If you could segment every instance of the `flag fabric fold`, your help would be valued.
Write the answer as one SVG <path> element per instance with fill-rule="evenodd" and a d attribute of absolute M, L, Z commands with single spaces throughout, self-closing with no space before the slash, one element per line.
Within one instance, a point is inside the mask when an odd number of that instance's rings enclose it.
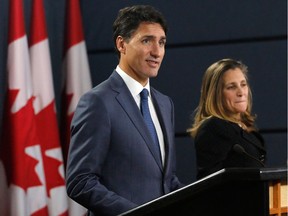
<path fill-rule="evenodd" d="M 80 7 L 79 0 L 68 0 L 66 4 L 66 18 L 65 41 L 63 65 L 63 74 L 65 78 L 63 90 L 62 101 L 62 113 L 61 118 L 62 124 L 61 129 L 64 130 L 60 133 L 63 135 L 62 140 L 62 146 L 64 158 L 64 161 L 66 161 L 69 147 L 70 139 L 70 127 L 71 121 L 75 111 L 77 104 L 81 96 L 87 91 L 92 88 L 86 45 L 84 39 L 82 20 Z M 84 215 L 87 211 L 86 209 L 73 201 L 69 199 L 69 216 L 75 216 Z"/>
<path fill-rule="evenodd" d="M 49 43 L 47 35 L 45 15 L 43 0 L 33 0 L 32 5 L 31 26 L 29 42 L 30 42 L 30 53 L 31 67 L 33 82 L 33 97 L 34 95 L 33 106 L 36 117 L 37 132 L 41 146 L 44 167 L 48 206 L 48 211 L 50 216 L 68 216 L 68 199 L 66 191 L 64 176 L 64 166 L 57 119 L 55 101 L 54 89 L 49 47 Z"/>
<path fill-rule="evenodd" d="M 50 57 L 49 44 L 46 27 L 45 13 L 43 0 L 32 0 L 29 45 L 26 33 L 24 15 L 23 0 L 9 0 L 9 9 L 8 51 L 7 60 L 7 90 L 4 104 L 3 127 L 0 136 L 1 143 L 0 150 L 0 211 L 3 216 L 85 216 L 87 209 L 68 198 L 65 185 L 65 165 L 70 139 L 70 124 L 79 99 L 87 91 L 92 88 L 87 52 L 84 37 L 79 0 L 67 0 L 66 7 L 65 49 L 62 68 L 65 79 L 63 91 L 62 118 L 61 124 L 65 125 L 63 132 L 65 136 L 61 143 L 57 118 L 52 69 Z"/>
<path fill-rule="evenodd" d="M 82 94 L 92 88 L 89 66 L 87 53 L 83 30 L 81 13 L 80 9 L 79 0 L 68 0 L 66 6 L 66 22 L 64 51 L 65 51 L 63 62 L 63 74 L 65 78 L 63 91 L 62 104 L 63 109 L 62 112 L 62 121 L 63 127 L 61 127 L 65 132 L 61 133 L 65 136 L 62 139 L 62 146 L 64 153 L 64 158 L 67 158 L 67 154 L 69 146 L 70 138 L 70 124 L 75 110 L 78 102 Z"/>
<path fill-rule="evenodd" d="M 1 183 L 1 190 L 9 194 L 0 194 L 9 198 L 5 207 L 1 206 L 1 215 L 4 211 L 6 215 L 25 216 L 44 216 L 48 214 L 45 184 L 45 176 L 44 172 L 40 141 L 37 134 L 36 121 L 33 106 L 33 92 L 31 72 L 27 37 L 26 35 L 22 0 L 9 0 L 9 22 L 7 66 L 8 88 L 4 108 L 3 128 L 1 136 L 2 143 L 0 153 L 1 160 L 5 173 L 6 180 L 3 185 Z"/>

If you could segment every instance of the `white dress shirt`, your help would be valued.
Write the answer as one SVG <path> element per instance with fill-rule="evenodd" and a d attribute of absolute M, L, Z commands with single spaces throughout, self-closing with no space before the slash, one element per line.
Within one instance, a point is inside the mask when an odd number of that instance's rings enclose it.
<path fill-rule="evenodd" d="M 154 124 L 157 134 L 159 142 L 162 159 L 162 164 L 164 165 L 165 158 L 164 139 L 162 130 L 156 113 L 155 108 L 152 101 L 150 91 L 150 86 L 149 79 L 147 84 L 144 88 L 146 88 L 149 92 L 148 100 L 148 104 L 152 120 Z M 140 104 L 141 100 L 140 95 L 141 91 L 143 90 L 143 86 L 137 81 L 124 72 L 118 65 L 116 69 L 116 72 L 120 75 L 127 86 L 133 97 L 136 103 L 140 110 Z"/>

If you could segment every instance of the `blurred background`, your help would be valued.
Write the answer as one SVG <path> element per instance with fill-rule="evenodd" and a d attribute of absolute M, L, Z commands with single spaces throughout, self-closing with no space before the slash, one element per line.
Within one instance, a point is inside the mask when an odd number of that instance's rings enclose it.
<path fill-rule="evenodd" d="M 254 104 L 252 111 L 258 115 L 257 124 L 265 140 L 268 151 L 267 162 L 269 167 L 287 166 L 287 0 L 255 0 L 251 1 L 225 0 L 218 1 L 210 0 L 163 0 L 153 1 L 127 0 L 123 1 L 111 0 L 80 0 L 84 32 L 93 87 L 109 77 L 117 64 L 118 60 L 113 48 L 112 33 L 112 24 L 120 8 L 134 4 L 149 4 L 160 10 L 166 18 L 169 26 L 167 41 L 166 54 L 157 78 L 151 81 L 153 86 L 173 99 L 175 107 L 177 158 L 178 177 L 185 183 L 194 182 L 196 176 L 195 163 L 195 156 L 193 139 L 187 135 L 186 131 L 192 123 L 192 114 L 198 103 L 202 76 L 207 67 L 214 62 L 223 58 L 233 58 L 241 61 L 248 66 L 250 83 L 252 88 Z M 56 107 L 59 114 L 61 107 L 61 95 L 63 79 L 62 68 L 65 21 L 65 0 L 44 0 L 49 44 L 51 56 Z M 6 126 L 2 124 L 4 99 L 7 86 L 7 75 L 6 68 L 7 60 L 8 7 L 9 0 L 0 0 L 0 121 L 0 131 Z M 29 36 L 29 24 L 31 9 L 31 0 L 24 0 L 26 31 Z"/>

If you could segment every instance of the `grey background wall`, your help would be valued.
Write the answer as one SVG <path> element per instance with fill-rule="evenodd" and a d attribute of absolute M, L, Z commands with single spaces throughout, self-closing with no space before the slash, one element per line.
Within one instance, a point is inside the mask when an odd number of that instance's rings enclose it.
<path fill-rule="evenodd" d="M 169 25 L 168 40 L 165 58 L 157 78 L 152 80 L 152 85 L 173 99 L 175 105 L 177 158 L 178 174 L 181 180 L 187 183 L 195 180 L 195 156 L 193 140 L 184 132 L 190 127 L 192 114 L 198 103 L 202 76 L 207 67 L 217 60 L 228 57 L 243 61 L 248 67 L 254 102 L 253 111 L 258 115 L 257 124 L 265 139 L 268 151 L 268 166 L 282 166 L 287 165 L 287 0 L 254 0 L 250 1 L 228 0 L 165 0 L 151 1 L 129 0 L 124 1 L 114 0 L 81 0 L 81 6 L 85 36 L 93 85 L 96 85 L 108 77 L 116 66 L 118 61 L 113 49 L 112 34 L 112 24 L 120 8 L 134 4 L 150 4 L 157 8 L 165 15 Z M 57 106 L 60 111 L 60 95 L 63 78 L 61 71 L 61 64 L 63 52 L 65 0 L 44 0 L 52 64 L 54 84 Z M 8 6 L 9 0 L 0 0 L 0 105 L 0 119 L 2 121 L 4 100 L 6 85 L 7 34 L 8 26 Z M 29 25 L 31 0 L 24 0 L 27 35 L 29 35 Z M 0 129 L 6 126 L 0 121 Z"/>

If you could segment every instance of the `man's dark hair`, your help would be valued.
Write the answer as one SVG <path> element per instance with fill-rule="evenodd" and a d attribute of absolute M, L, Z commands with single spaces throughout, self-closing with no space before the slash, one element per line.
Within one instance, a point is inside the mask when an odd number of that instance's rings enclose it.
<path fill-rule="evenodd" d="M 134 5 L 136 6 L 126 7 L 120 10 L 116 19 L 113 24 L 113 37 L 114 45 L 119 58 L 120 54 L 116 45 L 116 37 L 121 36 L 125 39 L 123 40 L 128 40 L 130 39 L 132 34 L 138 29 L 139 25 L 143 22 L 153 23 L 157 23 L 161 25 L 166 35 L 168 29 L 167 28 L 167 24 L 165 19 L 163 15 L 157 10 L 151 6 L 147 5 Z"/>

